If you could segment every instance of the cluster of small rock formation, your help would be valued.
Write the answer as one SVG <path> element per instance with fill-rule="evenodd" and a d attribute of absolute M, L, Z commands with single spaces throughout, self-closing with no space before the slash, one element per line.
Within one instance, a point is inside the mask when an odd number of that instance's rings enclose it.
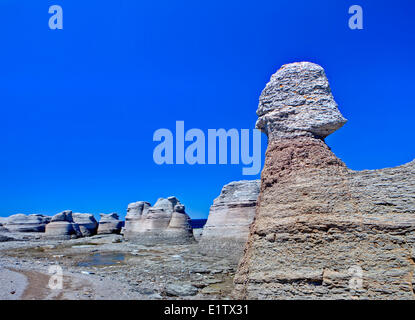
<path fill-rule="evenodd" d="M 242 260 L 236 274 L 234 296 L 241 299 L 352 299 L 356 298 L 383 299 L 414 299 L 415 243 L 415 161 L 396 168 L 358 172 L 348 169 L 344 163 L 334 155 L 324 141 L 325 137 L 341 127 L 346 121 L 340 113 L 334 100 L 323 68 L 315 64 L 303 62 L 285 65 L 271 78 L 260 98 L 257 127 L 266 133 L 269 139 L 265 164 L 261 177 L 261 187 L 256 214 Z"/>
<path fill-rule="evenodd" d="M 81 237 L 88 237 L 97 234 L 117 234 L 122 233 L 127 240 L 140 244 L 182 244 L 195 242 L 190 222 L 190 217 L 186 214 L 184 205 L 175 197 L 170 197 L 166 199 L 160 197 L 153 207 L 147 202 L 141 201 L 132 203 L 128 206 L 125 224 L 120 220 L 118 214 L 114 213 L 106 214 L 100 214 L 99 224 L 91 213 L 74 213 L 69 210 L 64 211 L 57 214 L 52 217 L 36 214 L 27 215 L 21 214 L 17 214 L 0 220 L 0 232 L 2 232 L 2 237 L 1 241 L 12 240 L 14 239 L 4 234 L 8 232 L 19 233 L 43 233 L 45 238 L 54 239 L 69 239 Z"/>
<path fill-rule="evenodd" d="M 149 202 L 141 201 L 129 204 L 127 211 L 124 236 L 127 240 L 142 244 L 166 243 L 169 244 L 181 244 L 195 242 L 190 224 L 190 217 L 185 213 L 185 208 L 176 197 L 170 197 L 168 198 L 159 198 L 156 203 L 152 207 Z"/>
<path fill-rule="evenodd" d="M 17 214 L 0 220 L 0 232 L 5 233 L 42 233 L 45 238 L 56 239 L 67 239 L 92 236 L 96 234 L 101 234 L 120 233 L 122 225 L 122 221 L 118 220 L 118 215 L 114 213 L 107 215 L 102 213 L 100 222 L 98 223 L 93 215 L 88 213 L 73 213 L 69 209 L 57 214 L 52 217 L 36 214 L 24 215 L 26 214 Z M 8 239 L 12 240 L 13 238 Z"/>

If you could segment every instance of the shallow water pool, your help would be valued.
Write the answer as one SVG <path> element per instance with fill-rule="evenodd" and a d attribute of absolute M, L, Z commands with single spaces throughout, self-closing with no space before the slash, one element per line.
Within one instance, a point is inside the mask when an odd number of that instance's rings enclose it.
<path fill-rule="evenodd" d="M 115 265 L 120 263 L 125 260 L 125 255 L 122 253 L 111 253 L 105 254 L 97 253 L 90 256 L 86 259 L 85 260 L 78 263 L 77 266 L 85 267 L 94 266 L 104 266 Z"/>

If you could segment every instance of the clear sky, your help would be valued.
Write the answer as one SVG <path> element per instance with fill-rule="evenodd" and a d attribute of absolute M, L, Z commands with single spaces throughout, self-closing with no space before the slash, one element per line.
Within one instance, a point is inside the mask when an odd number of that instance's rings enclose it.
<path fill-rule="evenodd" d="M 241 165 L 182 165 L 158 166 L 153 161 L 153 132 L 160 128 L 174 129 L 176 120 L 184 120 L 186 129 L 254 128 L 259 95 L 272 74 L 283 64 L 298 61 L 311 61 L 324 66 L 340 110 L 349 122 L 325 141 L 351 169 L 373 169 L 402 164 L 414 158 L 415 1 L 406 0 L 385 1 L 381 0 L 270 0 L 148 1 L 126 0 L 102 1 L 82 0 L 1 0 L 0 5 L 1 46 L 0 55 L 0 153 L 0 217 L 18 213 L 41 213 L 51 215 L 66 209 L 78 212 L 117 212 L 123 217 L 128 203 L 142 199 L 154 203 L 158 197 L 178 196 L 192 218 L 207 217 L 210 205 L 225 183 L 236 180 L 258 178 L 242 176 Z M 350 30 L 348 9 L 353 3 L 363 6 L 364 30 Z M 48 7 L 55 4 L 63 7 L 63 30 L 50 30 Z M 262 147 L 265 154 L 266 137 Z"/>

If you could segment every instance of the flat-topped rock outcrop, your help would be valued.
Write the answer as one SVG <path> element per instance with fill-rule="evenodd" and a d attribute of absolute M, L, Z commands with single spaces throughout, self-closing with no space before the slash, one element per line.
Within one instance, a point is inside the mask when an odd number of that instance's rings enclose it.
<path fill-rule="evenodd" d="M 249 228 L 254 218 L 259 190 L 260 184 L 260 180 L 245 180 L 232 182 L 224 186 L 220 194 L 214 201 L 210 209 L 208 219 L 203 229 L 202 235 L 199 243 L 202 251 L 206 253 L 221 256 L 225 256 L 238 262 L 242 255 L 249 233 Z"/>
<path fill-rule="evenodd" d="M 121 231 L 122 226 L 123 228 L 123 222 L 119 220 L 119 217 L 117 213 L 113 213 L 107 214 L 101 213 L 100 215 L 100 219 L 97 233 L 100 234 L 119 234 Z"/>
<path fill-rule="evenodd" d="M 72 217 L 73 221 L 77 226 L 77 229 L 82 237 L 92 236 L 96 234 L 97 234 L 98 224 L 98 223 L 93 215 L 88 213 L 72 213 Z"/>
<path fill-rule="evenodd" d="M 45 232 L 45 226 L 51 221 L 51 217 L 46 216 L 38 214 L 32 214 L 28 215 L 22 214 L 16 214 L 8 217 L 4 222 L 5 222 L 3 226 L 11 232 Z"/>
<path fill-rule="evenodd" d="M 174 244 L 189 243 L 194 241 L 192 229 L 189 223 L 190 218 L 185 212 L 185 208 L 176 197 L 171 197 L 167 198 L 159 198 L 155 205 L 150 207 L 148 202 L 138 202 L 130 204 L 128 208 L 126 223 L 125 234 L 126 239 L 139 243 L 146 244 Z"/>
<path fill-rule="evenodd" d="M 46 227 L 45 232 L 45 236 L 49 238 L 55 238 L 68 239 L 80 236 L 80 233 L 78 227 L 74 222 L 71 210 L 67 210 L 59 213 L 53 216 L 50 222 Z"/>
<path fill-rule="evenodd" d="M 261 95 L 259 106 L 257 127 L 264 131 L 269 139 L 265 164 L 261 177 L 261 184 L 256 213 L 244 254 L 235 277 L 234 297 L 241 299 L 414 299 L 415 243 L 415 161 L 395 168 L 366 171 L 352 171 L 334 155 L 323 139 L 343 125 L 345 121 L 338 110 L 330 91 L 323 69 L 315 64 L 304 62 L 285 65 L 273 76 Z"/>

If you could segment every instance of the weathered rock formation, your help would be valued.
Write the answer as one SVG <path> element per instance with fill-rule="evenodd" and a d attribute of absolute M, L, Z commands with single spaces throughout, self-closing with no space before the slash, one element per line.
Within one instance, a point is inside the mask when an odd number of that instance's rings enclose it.
<path fill-rule="evenodd" d="M 273 76 L 260 96 L 257 127 L 265 132 L 269 139 L 265 164 L 261 177 L 261 188 L 255 217 L 244 254 L 235 277 L 234 297 L 245 299 L 406 299 L 414 299 L 415 243 L 415 161 L 399 167 L 379 170 L 357 172 L 348 169 L 344 163 L 333 154 L 323 139 L 346 123 L 338 110 L 323 69 L 315 64 L 303 62 L 285 65 Z"/>
<path fill-rule="evenodd" d="M 51 218 L 43 215 L 37 214 L 32 214 L 28 215 L 22 214 L 16 214 L 8 217 L 4 226 L 6 228 L 11 232 L 45 232 L 45 226 L 50 222 Z"/>
<path fill-rule="evenodd" d="M 203 228 L 193 228 L 192 230 L 194 238 L 198 243 L 201 239 L 203 231 Z"/>
<path fill-rule="evenodd" d="M 319 65 L 304 62 L 285 65 L 276 73 L 273 75 L 260 96 L 259 106 L 257 111 L 258 119 L 256 124 L 256 128 L 261 130 L 267 134 L 270 142 L 298 137 L 308 137 L 322 139 L 335 131 L 344 125 L 347 120 L 342 116 L 332 95 L 330 87 L 324 71 Z"/>
<path fill-rule="evenodd" d="M 82 237 L 86 237 L 95 235 L 97 233 L 98 223 L 95 218 L 92 214 L 84 213 L 72 213 L 73 222 L 77 225 L 77 229 Z"/>
<path fill-rule="evenodd" d="M 7 224 L 7 220 L 9 220 L 5 217 L 0 217 L 0 232 L 6 232 L 10 231 L 4 226 Z"/>
<path fill-rule="evenodd" d="M 176 197 L 170 197 L 166 199 L 160 198 L 152 208 L 147 202 L 137 202 L 129 205 L 128 210 L 126 223 L 125 236 L 128 240 L 143 244 L 180 244 L 193 242 L 194 238 L 192 233 L 192 229 L 189 223 L 189 217 L 185 212 L 185 208 Z"/>
<path fill-rule="evenodd" d="M 206 253 L 221 256 L 225 256 L 238 262 L 243 254 L 243 250 L 249 235 L 249 228 L 254 218 L 255 214 L 257 199 L 259 194 L 260 180 L 245 180 L 232 182 L 224 186 L 219 197 L 216 198 L 211 206 L 207 222 L 203 229 L 202 236 L 199 243 L 202 251 Z"/>
<path fill-rule="evenodd" d="M 0 234 L 0 242 L 2 242 L 13 241 L 17 239 L 7 236 L 7 232 L 5 235 L 5 233 L 1 233 L 3 234 Z"/>
<path fill-rule="evenodd" d="M 133 236 L 137 233 L 143 231 L 141 224 L 143 220 L 143 216 L 146 217 L 148 210 L 151 206 L 150 202 L 141 201 L 137 201 L 139 202 L 130 203 L 127 208 L 127 212 L 125 220 L 125 227 L 124 234 L 127 238 Z"/>
<path fill-rule="evenodd" d="M 81 235 L 77 224 L 73 220 L 72 211 L 67 210 L 57 214 L 53 216 L 49 224 L 46 225 L 45 236 L 50 238 L 67 239 L 80 236 Z"/>
<path fill-rule="evenodd" d="M 100 234 L 119 234 L 123 225 L 122 221 L 119 220 L 119 217 L 117 213 L 103 214 L 104 213 L 100 214 L 100 219 L 97 233 Z"/>
<path fill-rule="evenodd" d="M 0 223 L 0 232 L 9 232 L 9 230 L 4 226 L 2 226 L 4 225 Z"/>

